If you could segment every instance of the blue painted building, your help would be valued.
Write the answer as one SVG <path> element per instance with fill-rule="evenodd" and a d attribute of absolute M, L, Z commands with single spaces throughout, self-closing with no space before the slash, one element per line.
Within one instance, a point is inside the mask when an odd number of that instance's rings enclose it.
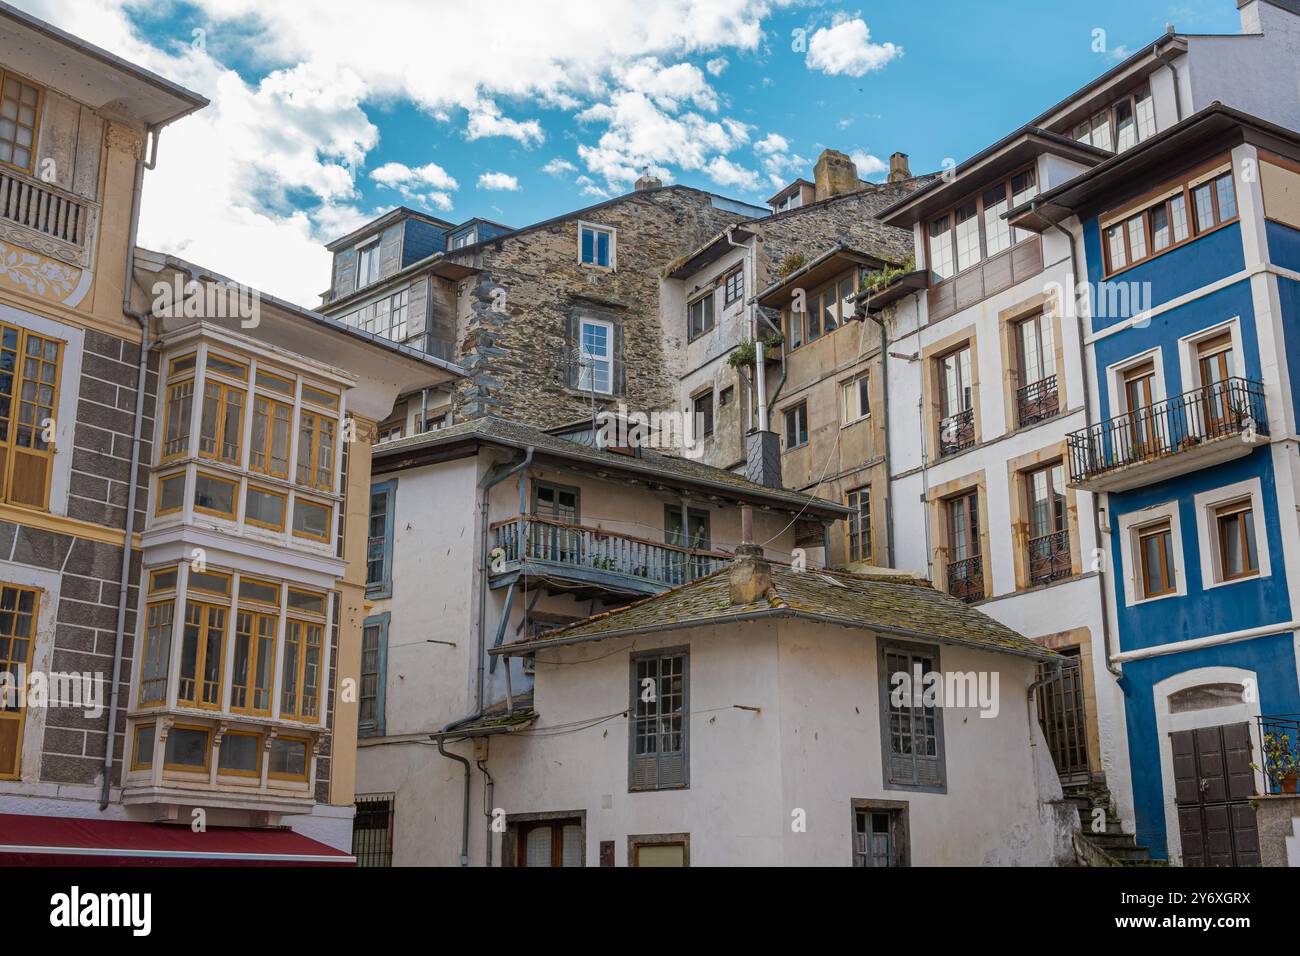
<path fill-rule="evenodd" d="M 1249 797 L 1280 787 L 1260 751 L 1270 732 L 1297 732 L 1286 716 L 1300 714 L 1297 650 L 1300 552 L 1296 411 L 1300 396 L 1300 133 L 1215 103 L 1074 179 L 1008 216 L 1071 230 L 1087 286 L 1078 289 L 1078 314 L 1093 405 L 1088 427 L 1069 435 L 1070 484 L 1095 494 L 1103 545 L 1096 556 L 1108 583 L 1111 670 L 1121 686 L 1137 839 L 1157 856 L 1188 865 L 1258 864 L 1259 844 Z"/>

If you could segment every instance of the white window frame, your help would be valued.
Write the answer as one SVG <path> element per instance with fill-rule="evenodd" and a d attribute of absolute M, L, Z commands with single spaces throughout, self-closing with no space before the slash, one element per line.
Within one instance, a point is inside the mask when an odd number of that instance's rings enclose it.
<path fill-rule="evenodd" d="M 841 427 L 871 418 L 871 411 L 869 406 L 864 413 L 858 400 L 857 384 L 864 379 L 868 382 L 868 406 L 870 402 L 870 369 L 861 371 L 848 379 L 840 382 L 841 402 Z M 851 397 L 858 406 L 857 414 L 851 417 L 849 402 Z"/>
<path fill-rule="evenodd" d="M 1236 377 L 1245 378 L 1245 363 L 1240 324 L 1240 316 L 1235 316 L 1229 320 L 1180 338 L 1178 342 L 1180 366 L 1184 392 L 1202 387 L 1199 358 L 1197 350 L 1201 342 L 1220 336 L 1225 332 L 1230 332 L 1233 352 L 1231 374 Z"/>
<path fill-rule="evenodd" d="M 617 266 L 617 229 L 609 226 L 583 221 L 577 221 L 577 242 L 576 257 L 578 265 L 583 268 L 595 269 L 603 271 L 615 271 Z M 582 249 L 584 232 L 588 230 L 599 233 L 603 232 L 609 235 L 609 262 L 607 266 L 594 262 L 584 262 Z M 593 242 L 593 251 L 597 248 Z"/>
<path fill-rule="evenodd" d="M 580 391 L 594 391 L 599 394 L 614 395 L 615 357 L 614 352 L 615 330 L 613 323 L 602 319 L 583 317 L 579 320 L 577 348 L 579 352 L 578 387 Z M 602 357 L 588 352 L 585 337 L 585 329 L 589 326 L 600 327 L 606 330 L 606 352 Z M 602 360 L 607 365 L 608 387 L 603 389 L 596 386 L 596 368 L 588 363 Z"/>
<path fill-rule="evenodd" d="M 1166 599 L 1187 596 L 1186 564 L 1179 517 L 1179 505 L 1176 500 L 1119 516 L 1119 524 L 1125 605 L 1129 607 L 1151 603 Z M 1138 538 L 1141 531 L 1167 519 L 1170 525 L 1173 556 L 1173 570 L 1175 577 L 1175 588 L 1171 593 L 1150 597 L 1143 596 Z"/>
<path fill-rule="evenodd" d="M 1205 590 L 1250 582 L 1271 576 L 1271 569 L 1261 481 L 1257 477 L 1194 495 L 1202 578 L 1202 586 Z M 1213 513 L 1218 507 L 1247 499 L 1251 504 L 1259 568 L 1257 574 L 1223 581 L 1220 560 L 1218 522 Z"/>
<path fill-rule="evenodd" d="M 360 244 L 356 248 L 357 261 L 356 266 L 356 282 L 355 289 L 360 290 L 378 280 L 379 276 L 379 266 L 380 238 L 376 237 Z M 374 279 L 363 274 L 362 265 L 363 261 L 373 262 Z M 372 259 L 366 260 L 362 258 L 368 255 L 373 255 Z"/>

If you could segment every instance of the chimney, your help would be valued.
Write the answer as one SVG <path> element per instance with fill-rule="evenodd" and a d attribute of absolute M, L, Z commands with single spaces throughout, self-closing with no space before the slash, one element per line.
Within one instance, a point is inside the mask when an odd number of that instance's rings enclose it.
<path fill-rule="evenodd" d="M 824 149 L 814 167 L 814 200 L 818 201 L 856 191 L 862 188 L 856 166 L 848 155 L 832 149 Z"/>
<path fill-rule="evenodd" d="M 658 178 L 650 175 L 648 166 L 643 167 L 642 174 L 635 182 L 635 190 L 638 191 L 661 188 L 663 181 Z"/>
<path fill-rule="evenodd" d="M 895 152 L 890 158 L 890 170 L 887 181 L 890 183 L 897 183 L 911 178 L 909 162 L 909 158 L 907 154 L 900 152 Z"/>
<path fill-rule="evenodd" d="M 729 571 L 730 602 L 732 606 L 752 604 L 763 600 L 772 583 L 771 567 L 765 559 L 762 547 L 753 542 L 751 505 L 743 505 L 741 511 L 742 541 L 736 550 L 736 554 Z"/>

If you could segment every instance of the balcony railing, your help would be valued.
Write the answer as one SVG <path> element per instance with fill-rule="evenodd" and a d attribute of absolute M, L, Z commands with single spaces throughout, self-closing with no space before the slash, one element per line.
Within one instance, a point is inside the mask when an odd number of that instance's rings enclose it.
<path fill-rule="evenodd" d="M 20 228 L 18 241 L 31 246 L 39 252 L 80 267 L 89 267 L 89 251 L 98 214 L 97 205 L 51 184 L 40 182 L 15 171 L 0 169 L 0 221 Z"/>
<path fill-rule="evenodd" d="M 1220 439 L 1239 436 L 1248 441 L 1267 434 L 1268 428 L 1263 386 L 1260 382 L 1237 378 L 1230 378 L 1132 411 L 1071 434 L 1069 440 L 1071 482 L 1083 483 L 1134 465 L 1172 457 Z"/>
<path fill-rule="evenodd" d="M 968 603 L 984 599 L 985 595 L 982 556 L 976 556 L 949 563 L 947 567 L 947 581 L 949 593 Z"/>
<path fill-rule="evenodd" d="M 1025 427 L 1055 417 L 1059 412 L 1059 404 L 1057 384 L 1057 377 L 1054 375 L 1023 387 L 1017 390 L 1017 408 L 1019 427 Z"/>
<path fill-rule="evenodd" d="M 1258 742 L 1264 752 L 1256 762 L 1264 772 L 1264 790 L 1266 794 L 1293 793 L 1297 792 L 1297 779 L 1300 775 L 1300 715 L 1266 715 L 1257 718 L 1259 733 Z"/>
<path fill-rule="evenodd" d="M 1067 577 L 1072 573 L 1069 536 L 1068 529 L 1029 539 L 1027 546 L 1028 568 L 1030 583 L 1036 585 Z"/>
<path fill-rule="evenodd" d="M 948 456 L 974 445 L 974 411 L 973 407 L 942 419 L 940 423 L 940 457 Z"/>
<path fill-rule="evenodd" d="M 718 570 L 731 560 L 731 555 L 706 550 L 686 548 L 541 517 L 517 516 L 493 524 L 494 547 L 501 549 L 503 560 L 508 563 L 544 564 L 581 573 L 590 580 L 613 579 L 637 585 L 639 590 L 653 591 L 683 584 Z"/>

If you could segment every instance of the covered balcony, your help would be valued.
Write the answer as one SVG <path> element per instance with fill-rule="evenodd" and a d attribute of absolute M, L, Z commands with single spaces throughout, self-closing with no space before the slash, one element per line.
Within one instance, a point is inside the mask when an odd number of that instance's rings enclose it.
<path fill-rule="evenodd" d="M 49 183 L 44 182 L 11 168 L 0 168 L 0 224 L 4 225 L 7 237 L 32 250 L 83 269 L 91 267 L 99 209 L 98 204 Z"/>
<path fill-rule="evenodd" d="M 1160 481 L 1245 456 L 1267 439 L 1268 422 L 1262 383 L 1240 378 L 1230 378 L 1139 408 L 1068 435 L 1071 485 L 1095 492 L 1122 491 Z"/>
<path fill-rule="evenodd" d="M 553 593 L 571 593 L 580 596 L 606 596 L 612 594 L 632 597 L 656 594 L 714 572 L 731 559 L 730 554 L 673 545 L 543 517 L 518 515 L 491 525 L 494 552 L 491 559 L 492 588 L 504 587 L 521 576 L 528 578 L 530 588 L 544 587 Z"/>

